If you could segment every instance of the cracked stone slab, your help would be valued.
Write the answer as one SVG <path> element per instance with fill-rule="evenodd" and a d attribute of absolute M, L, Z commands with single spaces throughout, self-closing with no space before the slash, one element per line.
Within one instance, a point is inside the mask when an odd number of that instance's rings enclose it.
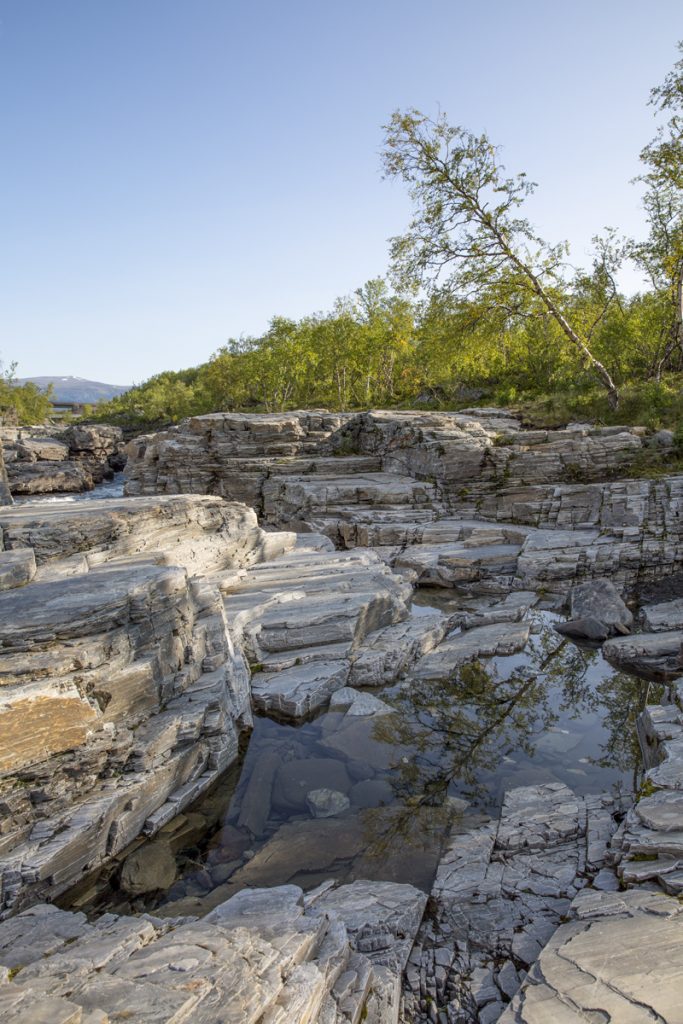
<path fill-rule="evenodd" d="M 678 1024 L 681 1020 L 681 988 L 683 981 L 683 907 L 676 899 L 649 893 L 628 892 L 624 893 L 590 893 L 588 913 L 585 904 L 588 893 L 578 896 L 572 907 L 579 919 L 560 926 L 543 950 L 525 982 L 499 1020 L 499 1024 L 573 1024 L 582 1021 L 602 1021 L 617 1024 Z"/>

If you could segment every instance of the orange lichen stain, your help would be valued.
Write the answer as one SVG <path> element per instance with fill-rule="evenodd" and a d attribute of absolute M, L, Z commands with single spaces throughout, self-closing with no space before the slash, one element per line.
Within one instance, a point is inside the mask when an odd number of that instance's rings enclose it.
<path fill-rule="evenodd" d="M 0 708 L 0 772 L 7 772 L 20 769 L 45 760 L 52 755 L 78 747 L 85 743 L 88 732 L 98 719 L 98 714 L 88 702 L 78 697 L 71 697 L 42 695 L 34 698 L 21 699 Z"/>

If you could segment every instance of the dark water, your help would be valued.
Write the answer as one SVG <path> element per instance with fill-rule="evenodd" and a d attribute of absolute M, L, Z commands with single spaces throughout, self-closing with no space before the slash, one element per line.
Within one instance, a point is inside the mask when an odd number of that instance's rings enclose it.
<path fill-rule="evenodd" d="M 631 792 L 637 786 L 641 767 L 634 720 L 646 701 L 658 699 L 660 689 L 610 667 L 596 650 L 578 647 L 552 630 L 557 614 L 532 612 L 532 634 L 523 652 L 511 656 L 485 659 L 462 667 L 451 680 L 403 682 L 369 692 L 386 703 L 393 713 L 366 717 L 331 710 L 297 726 L 258 716 L 240 771 L 195 809 L 216 823 L 212 831 L 179 856 L 180 879 L 161 900 L 163 913 L 202 912 L 243 887 L 296 883 L 307 889 L 330 877 L 347 882 L 357 877 L 408 882 L 429 891 L 445 837 L 454 825 L 466 831 L 495 814 L 508 788 L 560 780 L 580 795 L 604 791 Z M 449 613 L 468 604 L 452 592 L 424 591 L 417 594 L 414 614 L 436 608 Z M 333 791 L 330 817 L 316 817 L 310 790 Z"/>

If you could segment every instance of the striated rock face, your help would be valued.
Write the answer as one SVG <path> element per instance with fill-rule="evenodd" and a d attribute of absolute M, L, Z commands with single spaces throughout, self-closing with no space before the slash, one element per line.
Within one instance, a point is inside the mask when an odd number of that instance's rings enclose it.
<path fill-rule="evenodd" d="M 345 419 L 344 414 L 294 412 L 279 414 L 248 415 L 227 413 L 193 417 L 182 424 L 159 434 L 141 437 L 127 444 L 126 453 L 134 466 L 128 475 L 127 494 L 134 495 L 160 493 L 209 493 L 245 502 L 260 512 L 263 506 L 262 489 L 270 468 L 285 459 L 318 455 L 321 446 Z"/>
<path fill-rule="evenodd" d="M 113 559 L 141 554 L 154 555 L 167 564 L 180 565 L 192 573 L 202 573 L 249 565 L 293 547 L 296 538 L 291 534 L 266 534 L 258 525 L 254 511 L 239 503 L 228 503 L 219 498 L 178 496 L 149 499 L 102 499 L 80 504 L 20 506 L 0 512 L 0 526 L 6 550 L 33 549 L 38 566 L 56 571 L 67 561 L 78 559 L 91 567 Z"/>
<path fill-rule="evenodd" d="M 239 731 L 250 723 L 248 670 L 232 646 L 218 589 L 200 582 L 191 583 L 184 568 L 118 563 L 64 580 L 34 584 L 0 595 L 0 800 L 4 809 L 0 842 L 2 853 L 2 906 L 7 909 L 66 889 L 86 872 L 125 848 L 141 831 L 151 836 L 206 788 L 236 758 Z"/>
<path fill-rule="evenodd" d="M 0 553 L 0 579 L 7 587 L 0 597 L 0 914 L 47 896 L 52 898 L 110 857 L 122 855 L 141 832 L 151 837 L 210 785 L 237 756 L 239 733 L 251 723 L 249 672 L 241 651 L 232 644 L 221 592 L 206 574 L 231 573 L 294 544 L 292 535 L 264 535 L 252 510 L 214 498 L 186 497 L 94 502 L 75 507 L 42 506 L 7 509 L 0 523 L 5 550 Z"/>
<path fill-rule="evenodd" d="M 121 428 L 106 425 L 76 425 L 69 427 L 48 427 L 56 436 L 46 436 L 46 427 L 35 427 L 4 429 L 1 433 L 10 487 L 13 494 L 26 495 L 53 493 L 76 493 L 89 490 L 106 478 L 111 478 L 114 471 L 122 469 L 125 461 L 122 453 L 123 437 Z"/>
<path fill-rule="evenodd" d="M 129 443 L 126 490 L 131 495 L 186 492 L 213 493 L 248 502 L 272 525 L 325 534 L 341 547 L 372 546 L 393 566 L 397 558 L 415 570 L 420 583 L 447 586 L 485 582 L 504 590 L 514 586 L 562 591 L 576 581 L 598 577 L 610 578 L 620 590 L 683 569 L 683 476 L 656 480 L 627 480 L 629 467 L 645 453 L 646 435 L 642 428 L 581 426 L 554 431 L 524 431 L 514 417 L 500 410 L 474 409 L 459 413 L 375 412 L 340 416 L 300 413 L 261 416 L 222 414 L 192 418 L 166 432 Z"/>
<path fill-rule="evenodd" d="M 363 1020 L 371 1024 L 398 1024 L 401 974 L 427 898 L 412 886 L 361 882 L 333 889 L 325 885 L 305 896 L 296 885 L 243 891 L 198 921 L 191 918 L 164 921 L 153 917 L 136 918 L 107 915 L 91 925 L 82 914 L 72 914 L 43 903 L 0 926 L 0 982 L 5 977 L 0 996 L 0 1020 L 60 1021 L 64 1024 L 131 1020 L 162 1024 L 191 1020 L 196 1024 L 220 1021 L 226 1024 L 312 1024 L 317 1021 L 338 1024 Z"/>

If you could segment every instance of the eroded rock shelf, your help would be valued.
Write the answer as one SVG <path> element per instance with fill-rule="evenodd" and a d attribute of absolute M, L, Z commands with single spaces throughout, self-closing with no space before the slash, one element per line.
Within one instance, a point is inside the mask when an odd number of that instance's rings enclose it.
<path fill-rule="evenodd" d="M 117 1021 L 337 1024 L 419 1022 L 677 1021 L 681 974 L 683 865 L 682 477 L 628 478 L 647 456 L 650 439 L 644 429 L 577 425 L 558 431 L 528 431 L 504 409 L 456 413 L 206 415 L 127 445 L 126 498 L 10 506 L 10 491 L 53 473 L 102 479 L 120 453 L 120 437 L 107 433 L 9 439 L 9 479 L 0 466 L 0 613 L 0 1021 L 100 1024 Z"/>

